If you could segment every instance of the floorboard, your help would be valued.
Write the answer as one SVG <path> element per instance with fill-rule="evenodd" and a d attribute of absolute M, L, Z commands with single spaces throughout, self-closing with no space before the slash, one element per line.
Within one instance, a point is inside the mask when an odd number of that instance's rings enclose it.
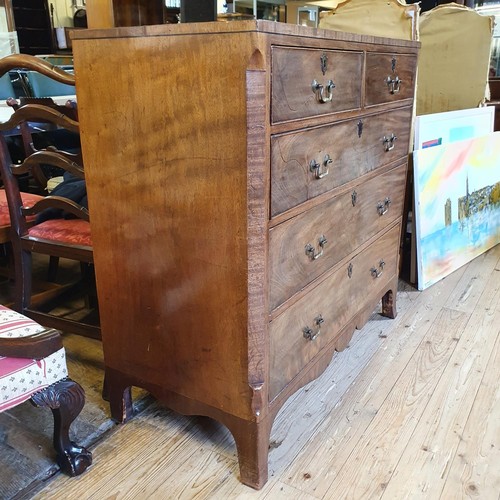
<path fill-rule="evenodd" d="M 94 464 L 81 478 L 73 479 L 59 474 L 45 485 L 33 498 L 135 499 L 139 498 L 254 499 L 400 499 L 453 500 L 463 498 L 500 499 L 500 397 L 497 384 L 500 377 L 499 347 L 500 341 L 500 245 L 424 291 L 419 292 L 403 284 L 398 295 L 398 317 L 390 321 L 375 314 L 363 330 L 356 332 L 349 348 L 337 354 L 321 377 L 296 393 L 280 411 L 273 427 L 269 462 L 270 478 L 262 490 L 257 492 L 240 483 L 235 444 L 224 426 L 205 418 L 183 417 L 154 403 L 126 425 L 117 427 L 93 448 Z"/>

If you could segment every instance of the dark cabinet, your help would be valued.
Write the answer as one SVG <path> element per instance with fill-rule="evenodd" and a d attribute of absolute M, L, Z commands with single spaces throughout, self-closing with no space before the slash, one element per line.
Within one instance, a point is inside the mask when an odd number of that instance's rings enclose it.
<path fill-rule="evenodd" d="M 54 43 L 52 26 L 49 8 L 47 0 L 12 0 L 12 12 L 17 33 L 20 51 L 22 53 L 34 55 L 52 53 L 54 49 Z"/>

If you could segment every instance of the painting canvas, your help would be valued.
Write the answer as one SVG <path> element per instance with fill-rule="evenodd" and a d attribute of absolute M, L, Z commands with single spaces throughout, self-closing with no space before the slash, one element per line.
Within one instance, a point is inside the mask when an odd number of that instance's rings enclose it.
<path fill-rule="evenodd" d="M 500 131 L 486 135 L 454 143 L 421 149 L 414 152 L 414 174 L 416 222 L 417 266 L 418 289 L 422 290 L 436 282 L 500 242 Z"/>
<path fill-rule="evenodd" d="M 481 136 L 493 132 L 495 107 L 493 106 L 485 106 L 481 107 L 417 116 L 415 120 L 415 136 L 414 149 L 417 150 L 437 146 Z"/>

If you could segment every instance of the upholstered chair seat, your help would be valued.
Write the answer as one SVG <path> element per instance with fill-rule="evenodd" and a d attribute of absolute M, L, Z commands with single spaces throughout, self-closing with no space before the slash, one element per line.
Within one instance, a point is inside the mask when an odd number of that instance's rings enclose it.
<path fill-rule="evenodd" d="M 34 226 L 29 229 L 28 233 L 31 238 L 35 238 L 57 242 L 62 244 L 92 247 L 92 241 L 90 231 L 90 222 L 80 219 L 51 219 Z"/>
<path fill-rule="evenodd" d="M 25 316 L 0 305 L 0 413 L 30 400 L 37 407 L 50 407 L 54 416 L 54 436 L 53 441 L 57 456 L 57 461 L 63 471 L 73 476 L 81 474 L 92 463 L 92 456 L 86 449 L 69 440 L 69 429 L 71 424 L 83 408 L 85 397 L 81 386 L 69 378 L 65 351 L 57 331 L 47 329 Z"/>

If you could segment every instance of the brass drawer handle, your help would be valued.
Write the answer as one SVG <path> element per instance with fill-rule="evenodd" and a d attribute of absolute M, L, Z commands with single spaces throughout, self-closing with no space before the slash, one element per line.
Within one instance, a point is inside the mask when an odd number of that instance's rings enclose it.
<path fill-rule="evenodd" d="M 316 254 L 316 252 L 315 248 L 309 242 L 305 247 L 305 252 L 306 254 L 311 260 L 312 261 L 316 260 L 322 256 L 324 251 L 324 247 L 327 243 L 327 238 L 323 235 L 319 238 L 318 242 L 320 249 Z"/>
<path fill-rule="evenodd" d="M 394 94 L 399 93 L 401 87 L 402 81 L 397 75 L 393 80 L 389 75 L 386 80 L 386 83 L 388 87 L 390 94 Z"/>
<path fill-rule="evenodd" d="M 314 319 L 314 322 L 316 326 L 316 331 L 314 331 L 311 327 L 307 326 L 303 328 L 303 337 L 308 340 L 313 341 L 317 339 L 317 338 L 321 333 L 321 326 L 324 321 L 324 320 L 321 314 Z"/>
<path fill-rule="evenodd" d="M 378 278 L 383 275 L 383 270 L 385 266 L 385 263 L 382 259 L 379 263 L 379 269 L 374 268 L 376 267 L 371 268 L 371 270 L 370 271 L 373 278 Z"/>
<path fill-rule="evenodd" d="M 379 214 L 379 216 L 381 216 L 385 215 L 388 211 L 391 204 L 391 199 L 388 197 L 383 201 L 385 202 L 378 202 L 377 206 L 377 210 Z"/>
<path fill-rule="evenodd" d="M 326 153 L 322 164 L 319 164 L 315 159 L 311 160 L 309 165 L 310 167 L 310 171 L 314 173 L 316 179 L 321 179 L 325 177 L 329 174 L 329 167 L 333 162 L 330 156 Z"/>
<path fill-rule="evenodd" d="M 393 132 L 389 137 L 385 136 L 383 138 L 383 142 L 385 151 L 387 152 L 393 150 L 395 146 L 394 142 L 397 140 L 397 136 L 395 136 Z"/>
<path fill-rule="evenodd" d="M 326 87 L 326 96 L 325 93 L 325 87 L 317 82 L 316 80 L 313 80 L 312 85 L 311 83 L 312 90 L 315 94 L 317 98 L 318 102 L 323 103 L 331 102 L 333 98 L 333 90 L 336 86 L 332 80 L 328 80 Z"/>

